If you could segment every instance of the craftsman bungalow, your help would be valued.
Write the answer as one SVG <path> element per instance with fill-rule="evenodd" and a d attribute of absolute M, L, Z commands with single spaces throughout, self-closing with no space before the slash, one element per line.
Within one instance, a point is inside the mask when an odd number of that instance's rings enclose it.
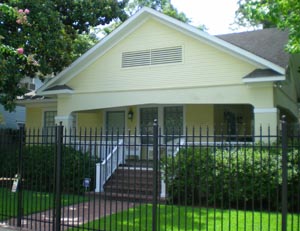
<path fill-rule="evenodd" d="M 156 117 L 163 131 L 175 125 L 184 133 L 185 127 L 202 126 L 210 128 L 224 125 L 230 134 L 239 133 L 239 127 L 245 127 L 248 135 L 259 133 L 259 126 L 264 124 L 265 133 L 268 125 L 274 133 L 282 114 L 286 115 L 290 123 L 299 121 L 300 77 L 297 69 L 300 65 L 300 61 L 284 52 L 284 46 L 288 37 L 287 32 L 270 29 L 216 36 L 212 36 L 194 27 L 148 8 L 143 8 L 59 74 L 48 81 L 36 92 L 36 96 L 18 102 L 27 107 L 26 126 L 32 128 L 49 127 L 61 121 L 65 127 L 87 127 L 112 129 L 121 128 L 143 130 L 152 125 Z"/>

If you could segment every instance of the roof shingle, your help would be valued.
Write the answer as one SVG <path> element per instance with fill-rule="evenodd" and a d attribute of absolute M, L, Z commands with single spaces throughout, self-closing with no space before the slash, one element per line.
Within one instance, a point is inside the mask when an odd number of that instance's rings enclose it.
<path fill-rule="evenodd" d="M 236 33 L 220 35 L 217 35 L 217 37 L 236 46 L 248 51 L 258 56 L 274 63 L 284 68 L 288 65 L 289 55 L 284 49 L 284 47 L 288 40 L 288 31 L 282 31 L 275 28 L 271 28 L 267 29 L 253 31 Z"/>

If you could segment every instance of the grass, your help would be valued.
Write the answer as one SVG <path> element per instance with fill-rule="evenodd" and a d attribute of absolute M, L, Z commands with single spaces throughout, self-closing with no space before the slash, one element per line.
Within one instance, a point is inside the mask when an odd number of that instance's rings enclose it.
<path fill-rule="evenodd" d="M 26 190 L 23 190 L 23 215 L 27 215 L 47 210 L 53 208 L 54 198 L 53 194 L 42 192 L 38 192 Z M 17 216 L 17 203 L 18 197 L 17 193 L 11 193 L 11 189 L 5 188 L 0 188 L 0 221 L 11 218 Z M 86 199 L 82 196 L 79 196 L 63 194 L 61 202 L 63 206 L 79 203 L 84 201 Z"/>
<path fill-rule="evenodd" d="M 237 230 L 250 231 L 272 231 L 281 230 L 281 215 L 276 213 L 258 212 L 231 210 L 226 210 L 199 208 L 160 205 L 158 209 L 158 226 L 157 230 L 163 230 L 167 231 L 172 230 L 181 230 L 188 231 L 192 230 L 217 231 L 233 231 Z M 124 230 L 129 231 L 140 230 L 138 231 L 152 230 L 152 206 L 145 204 L 99 219 L 85 224 L 79 228 L 73 229 L 68 229 L 68 231 L 77 230 L 75 231 L 92 229 L 97 230 L 104 230 L 108 231 L 113 230 Z M 300 214 L 294 214 L 292 215 L 288 215 L 288 231 L 300 231 Z"/>

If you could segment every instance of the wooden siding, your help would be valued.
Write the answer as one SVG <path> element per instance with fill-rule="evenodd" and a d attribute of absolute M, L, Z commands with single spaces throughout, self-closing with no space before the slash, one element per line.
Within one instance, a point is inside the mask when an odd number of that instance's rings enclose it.
<path fill-rule="evenodd" d="M 286 109 L 290 111 L 293 115 L 294 116 L 299 118 L 299 107 L 297 103 L 297 98 L 300 98 L 298 95 L 300 92 L 300 90 L 296 87 L 300 87 L 299 83 L 300 83 L 299 77 L 298 68 L 300 65 L 300 55 L 294 55 L 289 64 L 290 68 L 289 74 L 287 74 L 286 79 L 285 81 L 279 82 L 275 84 L 275 100 L 276 106 L 278 106 Z M 298 60 L 295 58 L 298 57 Z"/>
<path fill-rule="evenodd" d="M 191 132 L 194 127 L 198 133 L 200 127 L 203 129 L 205 134 L 207 127 L 212 135 L 213 130 L 214 122 L 214 106 L 212 105 L 186 105 L 186 112 L 185 116 L 186 120 L 185 122 L 189 132 Z"/>
<path fill-rule="evenodd" d="M 103 124 L 104 124 L 103 119 L 103 113 L 100 109 L 96 111 L 82 112 L 78 112 L 77 115 L 77 128 L 87 129 L 91 128 L 93 129 L 98 128 L 96 129 L 102 128 Z"/>
<path fill-rule="evenodd" d="M 26 122 L 25 126 L 30 129 L 38 129 L 42 128 L 43 124 L 43 109 L 38 107 L 33 107 L 31 108 L 27 108 L 26 111 Z"/>
<path fill-rule="evenodd" d="M 134 90 L 171 88 L 220 85 L 241 84 L 243 75 L 244 76 L 256 68 L 254 66 L 217 49 L 203 42 L 187 36 L 173 29 L 159 23 L 151 19 L 119 43 L 89 67 L 68 83 L 77 93 L 117 91 L 127 91 Z M 129 68 L 121 68 L 122 52 L 169 47 L 172 46 L 183 46 L 183 62 L 179 64 L 171 64 Z"/>

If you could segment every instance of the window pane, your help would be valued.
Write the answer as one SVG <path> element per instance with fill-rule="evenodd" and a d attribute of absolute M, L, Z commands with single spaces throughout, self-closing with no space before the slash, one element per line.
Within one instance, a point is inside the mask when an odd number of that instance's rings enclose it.
<path fill-rule="evenodd" d="M 144 144 L 149 143 L 149 144 L 153 143 L 153 138 L 151 137 L 147 137 L 147 135 L 153 135 L 153 124 L 155 119 L 158 119 L 158 108 L 154 107 L 150 108 L 141 108 L 140 111 L 140 118 L 141 134 L 146 136 L 142 137 L 142 143 Z"/>
<path fill-rule="evenodd" d="M 55 118 L 57 115 L 57 111 L 48 111 L 44 112 L 44 120 L 43 137 L 43 142 L 46 143 L 55 143 Z"/>
<path fill-rule="evenodd" d="M 164 133 L 170 135 L 179 135 L 183 134 L 183 107 L 181 106 L 171 106 L 169 107 L 165 107 L 164 110 Z M 169 138 L 166 140 L 170 140 L 172 138 L 170 136 L 170 139 Z"/>
<path fill-rule="evenodd" d="M 57 111 L 48 111 L 44 112 L 44 127 L 51 127 L 55 126 L 55 118 L 57 115 Z"/>

